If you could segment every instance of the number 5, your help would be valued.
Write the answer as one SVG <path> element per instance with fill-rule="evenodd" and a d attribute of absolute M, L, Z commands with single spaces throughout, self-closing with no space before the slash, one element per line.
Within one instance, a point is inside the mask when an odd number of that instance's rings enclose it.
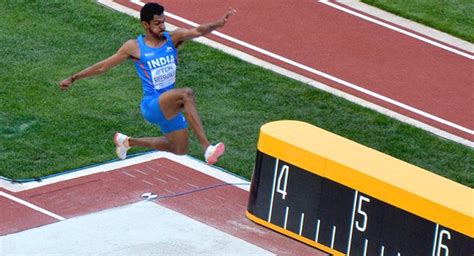
<path fill-rule="evenodd" d="M 368 221 L 368 217 L 367 213 L 362 210 L 362 203 L 363 201 L 368 202 L 370 202 L 370 199 L 361 195 L 360 194 L 359 199 L 357 213 L 363 216 L 363 222 L 361 226 L 359 225 L 359 221 L 356 221 L 356 227 L 360 232 L 364 232 L 366 229 Z"/>

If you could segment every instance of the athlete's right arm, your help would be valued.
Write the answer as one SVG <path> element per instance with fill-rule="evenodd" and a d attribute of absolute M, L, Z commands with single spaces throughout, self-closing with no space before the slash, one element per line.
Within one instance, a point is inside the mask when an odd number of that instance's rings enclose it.
<path fill-rule="evenodd" d="M 60 88 L 64 90 L 68 88 L 77 80 L 92 76 L 100 75 L 106 72 L 110 69 L 122 63 L 126 60 L 131 57 L 138 57 L 136 52 L 138 48 L 137 45 L 136 40 L 129 40 L 121 46 L 117 52 L 113 55 L 73 75 L 67 78 L 60 82 Z"/>

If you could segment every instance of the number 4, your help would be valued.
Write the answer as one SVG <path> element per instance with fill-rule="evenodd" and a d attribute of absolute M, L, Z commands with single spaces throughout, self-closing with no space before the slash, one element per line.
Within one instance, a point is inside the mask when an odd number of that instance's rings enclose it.
<path fill-rule="evenodd" d="M 287 182 L 288 178 L 289 166 L 285 165 L 283 165 L 280 173 L 278 179 L 277 188 L 277 192 L 282 194 L 282 199 L 286 199 L 285 198 L 287 194 L 286 190 L 287 188 Z M 283 177 L 284 179 L 284 180 L 283 184 L 282 183 Z M 282 184 L 283 186 L 283 188 L 282 189 Z"/>

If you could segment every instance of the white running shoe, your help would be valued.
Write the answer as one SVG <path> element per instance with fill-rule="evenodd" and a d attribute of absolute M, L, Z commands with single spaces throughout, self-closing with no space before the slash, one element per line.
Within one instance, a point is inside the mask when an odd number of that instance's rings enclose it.
<path fill-rule="evenodd" d="M 126 158 L 128 149 L 130 148 L 128 141 L 129 137 L 123 134 L 117 132 L 114 137 L 114 141 L 116 146 L 116 153 L 119 159 L 123 159 L 122 160 Z"/>
<path fill-rule="evenodd" d="M 225 146 L 224 143 L 219 143 L 215 145 L 216 146 L 210 145 L 206 150 L 204 156 L 207 163 L 212 165 L 216 163 L 219 157 L 223 154 L 225 150 Z"/>

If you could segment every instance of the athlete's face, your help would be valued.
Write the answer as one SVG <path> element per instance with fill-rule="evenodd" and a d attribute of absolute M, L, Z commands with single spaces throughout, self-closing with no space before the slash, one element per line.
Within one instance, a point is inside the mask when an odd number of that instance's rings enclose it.
<path fill-rule="evenodd" d="M 157 38 L 163 38 L 163 32 L 165 32 L 165 16 L 163 15 L 154 15 L 152 20 L 149 22 L 144 22 L 144 26 L 146 31 L 152 35 Z"/>

